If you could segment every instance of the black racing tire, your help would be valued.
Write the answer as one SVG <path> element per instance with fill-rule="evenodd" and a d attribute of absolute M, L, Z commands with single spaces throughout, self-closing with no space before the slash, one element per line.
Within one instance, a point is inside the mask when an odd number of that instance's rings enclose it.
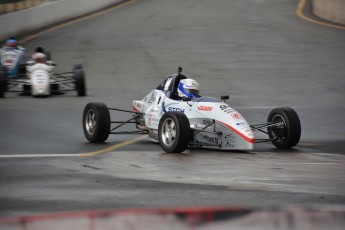
<path fill-rule="evenodd" d="M 21 94 L 21 95 L 26 96 L 33 94 L 32 93 L 31 89 L 31 85 L 27 84 L 23 84 L 23 90 Z"/>
<path fill-rule="evenodd" d="M 83 68 L 82 64 L 74 64 L 73 67 L 73 71 L 80 70 L 78 69 L 83 69 Z"/>
<path fill-rule="evenodd" d="M 26 78 L 27 72 L 26 68 L 26 64 L 22 64 L 18 66 L 18 78 Z"/>
<path fill-rule="evenodd" d="M 89 142 L 100 143 L 106 141 L 109 135 L 110 131 L 111 123 L 110 118 L 110 114 L 106 104 L 98 102 L 91 102 L 86 105 L 83 112 L 83 128 L 84 134 L 86 138 Z"/>
<path fill-rule="evenodd" d="M 7 66 L 3 65 L 0 65 L 0 71 L 2 71 L 6 73 L 7 76 L 7 69 L 8 71 Z"/>
<path fill-rule="evenodd" d="M 268 117 L 268 122 L 282 122 L 284 125 L 268 127 L 268 134 L 271 141 L 273 145 L 280 149 L 284 149 L 291 148 L 297 145 L 300 139 L 301 133 L 301 127 L 300 120 L 295 110 L 289 107 L 279 107 L 281 108 L 276 108 L 271 111 Z"/>
<path fill-rule="evenodd" d="M 44 52 L 46 56 L 46 60 L 48 61 L 52 61 L 52 56 L 50 51 L 46 51 Z"/>
<path fill-rule="evenodd" d="M 7 73 L 4 71 L 0 70 L 0 98 L 4 98 L 5 96 L 5 92 L 7 88 Z"/>
<path fill-rule="evenodd" d="M 86 84 L 84 72 L 82 69 L 79 69 L 75 71 L 75 85 L 77 92 L 78 96 L 86 96 Z"/>
<path fill-rule="evenodd" d="M 180 112 L 166 112 L 161 118 L 159 122 L 158 132 L 158 136 L 159 142 L 163 150 L 168 153 L 180 153 L 186 150 L 188 146 L 191 136 L 191 132 L 189 120 L 185 114 Z"/>

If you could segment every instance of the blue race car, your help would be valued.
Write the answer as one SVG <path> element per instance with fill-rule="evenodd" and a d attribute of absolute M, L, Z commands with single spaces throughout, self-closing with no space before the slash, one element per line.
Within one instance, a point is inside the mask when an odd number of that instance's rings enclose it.
<path fill-rule="evenodd" d="M 23 47 L 19 46 L 17 40 L 11 38 L 7 40 L 5 44 L 0 50 L 0 70 L 6 72 L 8 78 L 13 78 L 21 76 L 26 74 L 25 67 L 26 59 L 25 54 L 25 50 Z"/>

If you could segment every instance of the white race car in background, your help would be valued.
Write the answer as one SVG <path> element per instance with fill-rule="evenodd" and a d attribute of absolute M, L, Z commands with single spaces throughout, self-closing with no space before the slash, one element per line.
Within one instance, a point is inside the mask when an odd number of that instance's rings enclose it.
<path fill-rule="evenodd" d="M 204 148 L 222 150 L 249 150 L 254 149 L 256 143 L 270 141 L 278 148 L 291 148 L 298 144 L 301 133 L 301 127 L 299 118 L 295 110 L 289 107 L 275 108 L 269 113 L 267 121 L 263 124 L 249 125 L 240 113 L 224 102 L 229 96 L 222 96 L 220 100 L 216 98 L 208 97 L 203 96 L 187 100 L 176 100 L 174 96 L 176 92 L 179 80 L 187 78 L 181 74 L 182 68 L 178 73 L 170 76 L 161 84 L 142 99 L 133 101 L 133 111 L 125 110 L 114 108 L 109 108 L 103 103 L 96 103 L 92 102 L 87 104 L 83 113 L 83 128 L 86 139 L 91 142 L 103 142 L 108 139 L 109 134 L 122 134 L 137 133 L 148 134 L 153 141 L 159 142 L 164 151 L 169 153 L 174 152 L 182 152 L 190 147 Z M 111 121 L 110 116 L 110 110 L 132 113 L 132 117 L 125 121 Z M 125 124 L 129 124 L 134 123 L 137 129 L 136 131 L 115 131 Z M 256 139 L 254 136 L 254 131 L 258 131 L 268 135 L 268 139 Z M 119 124 L 111 128 L 111 124 Z"/>
<path fill-rule="evenodd" d="M 77 64 L 73 66 L 73 71 L 69 72 L 61 73 L 54 73 L 55 62 L 51 61 L 48 61 L 44 64 L 40 63 L 36 63 L 33 61 L 26 61 L 26 73 L 17 76 L 12 78 L 7 78 L 6 66 L 0 66 L 0 97 L 4 97 L 6 92 L 19 92 L 23 95 L 30 95 L 40 97 L 45 97 L 54 94 L 60 94 L 65 91 L 72 91 L 76 89 L 78 96 L 86 96 L 86 86 L 84 72 L 81 64 Z M 49 58 L 50 60 L 50 53 Z"/>

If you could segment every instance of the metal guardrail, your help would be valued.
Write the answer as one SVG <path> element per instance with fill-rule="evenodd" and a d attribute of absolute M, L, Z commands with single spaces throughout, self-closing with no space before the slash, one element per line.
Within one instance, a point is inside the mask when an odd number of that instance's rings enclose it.
<path fill-rule="evenodd" d="M 57 1 L 55 0 L 0 0 L 0 15 L 1 15 L 14 12 L 17 11 L 22 10 L 40 5 L 41 4 L 51 1 Z"/>

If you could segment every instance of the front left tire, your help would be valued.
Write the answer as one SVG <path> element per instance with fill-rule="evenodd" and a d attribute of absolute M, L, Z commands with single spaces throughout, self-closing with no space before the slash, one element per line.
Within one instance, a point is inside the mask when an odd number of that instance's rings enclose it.
<path fill-rule="evenodd" d="M 189 120 L 185 114 L 180 112 L 166 112 L 161 118 L 159 123 L 158 132 L 158 136 L 159 142 L 163 150 L 168 153 L 180 153 L 186 150 L 188 146 L 191 136 L 191 132 Z"/>
<path fill-rule="evenodd" d="M 83 112 L 83 128 L 84 134 L 86 138 L 89 142 L 100 143 L 106 141 L 109 135 L 110 131 L 110 114 L 106 104 L 102 103 L 98 103 L 92 102 L 86 105 Z"/>
<path fill-rule="evenodd" d="M 7 88 L 7 73 L 4 71 L 0 70 L 0 98 L 4 98 L 5 96 L 5 92 Z"/>

